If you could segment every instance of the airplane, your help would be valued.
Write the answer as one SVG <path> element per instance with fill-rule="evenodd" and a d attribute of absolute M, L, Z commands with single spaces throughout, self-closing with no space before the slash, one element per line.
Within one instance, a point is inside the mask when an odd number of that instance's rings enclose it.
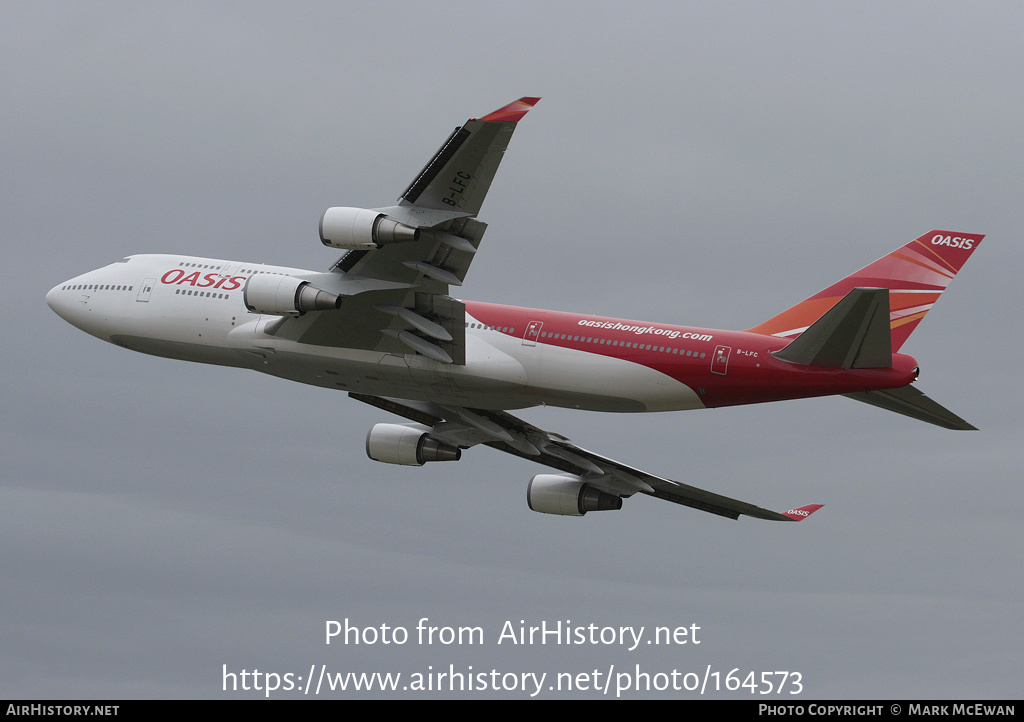
<path fill-rule="evenodd" d="M 366 434 L 366 455 L 379 462 L 411 466 L 459 460 L 464 450 L 483 445 L 539 463 L 557 473 L 536 474 L 527 484 L 527 503 L 536 512 L 567 516 L 621 508 L 623 499 L 640 493 L 732 519 L 744 516 L 777 521 L 800 521 L 822 507 L 818 503 L 777 512 L 649 473 L 590 451 L 512 415 L 509 411 L 544 405 L 604 412 L 655 412 L 713 408 L 838 394 L 949 429 L 975 428 L 916 389 L 918 362 L 899 350 L 985 236 L 934 229 L 759 325 L 739 332 L 456 300 L 448 291 L 462 284 L 487 226 L 476 218 L 516 125 L 540 98 L 525 97 L 457 127 L 392 206 L 370 209 L 332 206 L 320 217 L 320 242 L 346 252 L 325 272 L 247 262 L 177 255 L 132 255 L 59 284 L 46 294 L 47 305 L 71 324 L 103 340 L 131 350 L 163 357 L 249 369 L 307 384 L 347 392 L 350 397 L 405 419 L 404 423 L 377 423 Z"/>

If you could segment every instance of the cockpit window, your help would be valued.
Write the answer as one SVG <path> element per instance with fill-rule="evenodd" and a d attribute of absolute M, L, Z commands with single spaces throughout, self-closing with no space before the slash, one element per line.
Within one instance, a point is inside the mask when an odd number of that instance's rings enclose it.
<path fill-rule="evenodd" d="M 124 258 L 119 260 L 118 263 L 125 263 L 129 262 L 130 258 L 131 257 L 126 257 Z"/>

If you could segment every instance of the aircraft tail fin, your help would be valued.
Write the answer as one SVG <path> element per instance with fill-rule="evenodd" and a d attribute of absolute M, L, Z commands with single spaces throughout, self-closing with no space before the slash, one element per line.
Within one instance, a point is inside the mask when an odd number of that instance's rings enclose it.
<path fill-rule="evenodd" d="M 983 235 L 933 230 L 759 325 L 746 330 L 751 332 L 790 338 L 799 336 L 855 288 L 875 287 L 889 290 L 889 321 L 892 352 L 897 352 L 983 239 Z"/>
<path fill-rule="evenodd" d="M 850 398 L 949 429 L 958 430 L 978 430 L 974 426 L 931 399 L 915 387 L 909 385 L 899 388 L 845 394 Z"/>

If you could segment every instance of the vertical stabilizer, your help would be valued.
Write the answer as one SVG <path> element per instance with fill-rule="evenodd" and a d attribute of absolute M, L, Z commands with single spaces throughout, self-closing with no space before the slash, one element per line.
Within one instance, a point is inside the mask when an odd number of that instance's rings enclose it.
<path fill-rule="evenodd" d="M 790 338 L 798 336 L 854 289 L 867 287 L 889 289 L 889 321 L 892 351 L 897 352 L 983 239 L 983 235 L 934 230 L 929 232 L 765 322 L 747 330 L 751 332 Z"/>

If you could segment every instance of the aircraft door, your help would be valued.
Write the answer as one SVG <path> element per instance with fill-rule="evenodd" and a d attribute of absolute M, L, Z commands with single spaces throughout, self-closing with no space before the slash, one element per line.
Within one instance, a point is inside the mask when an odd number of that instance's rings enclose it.
<path fill-rule="evenodd" d="M 522 345 L 529 346 L 536 346 L 537 341 L 540 337 L 543 322 L 535 321 L 531 321 L 527 327 L 523 339 Z"/>
<path fill-rule="evenodd" d="M 728 363 L 731 352 L 731 347 L 720 345 L 715 349 L 712 359 L 711 372 L 717 374 L 726 375 Z"/>
<path fill-rule="evenodd" d="M 156 278 L 147 278 L 142 283 L 137 298 L 137 302 L 148 302 L 152 291 L 156 282 Z"/>

